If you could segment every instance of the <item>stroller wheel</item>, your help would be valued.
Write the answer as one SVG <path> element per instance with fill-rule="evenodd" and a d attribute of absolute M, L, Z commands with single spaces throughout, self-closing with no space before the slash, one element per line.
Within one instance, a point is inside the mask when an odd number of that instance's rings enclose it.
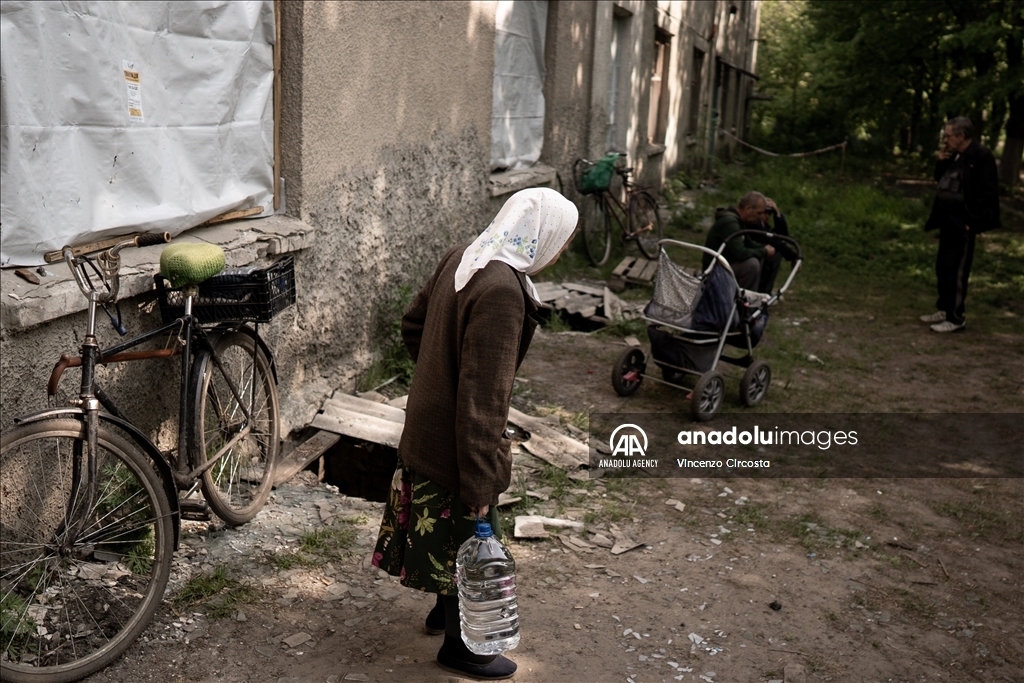
<path fill-rule="evenodd" d="M 766 394 L 771 380 L 771 369 L 766 361 L 754 361 L 747 369 L 740 383 L 740 399 L 745 406 L 752 407 L 760 403 Z"/>
<path fill-rule="evenodd" d="M 700 377 L 694 387 L 691 399 L 691 416 L 696 421 L 709 421 L 719 409 L 723 401 L 725 390 L 724 377 L 719 373 L 711 370 Z"/>
<path fill-rule="evenodd" d="M 642 381 L 642 375 L 646 368 L 644 353 L 638 347 L 631 347 L 623 352 L 616 362 L 612 372 L 612 386 L 620 396 L 630 396 L 638 390 Z"/>

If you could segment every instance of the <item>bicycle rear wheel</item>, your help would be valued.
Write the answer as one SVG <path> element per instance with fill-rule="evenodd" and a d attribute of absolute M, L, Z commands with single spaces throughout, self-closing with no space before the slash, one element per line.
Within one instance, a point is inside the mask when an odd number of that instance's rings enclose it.
<path fill-rule="evenodd" d="M 592 265 L 596 267 L 605 264 L 610 254 L 611 246 L 611 225 L 606 203 L 602 195 L 598 193 L 584 196 L 581 203 L 579 219 L 584 246 L 586 254 Z"/>
<path fill-rule="evenodd" d="M 629 229 L 640 250 L 647 259 L 657 259 L 659 252 L 658 242 L 663 238 L 663 231 L 657 205 L 653 197 L 645 192 L 640 192 L 632 197 L 629 204 Z"/>
<path fill-rule="evenodd" d="M 238 526 L 252 519 L 267 501 L 273 484 L 273 474 L 279 449 L 278 398 L 269 360 L 253 335 L 245 332 L 228 332 L 213 341 L 223 372 L 208 353 L 196 358 L 195 413 L 192 442 L 193 465 L 198 468 L 226 448 L 219 460 L 201 475 L 202 492 L 214 512 L 229 525 Z M 226 381 L 228 376 L 238 392 L 237 398 Z M 246 421 L 246 409 L 251 417 Z"/>
<path fill-rule="evenodd" d="M 0 437 L 0 677 L 6 681 L 56 683 L 77 680 L 103 668 L 119 657 L 149 623 L 168 582 L 174 542 L 170 506 L 159 476 L 146 456 L 108 427 L 98 427 L 96 496 L 89 502 L 84 422 L 73 418 L 52 418 L 17 426 Z"/>

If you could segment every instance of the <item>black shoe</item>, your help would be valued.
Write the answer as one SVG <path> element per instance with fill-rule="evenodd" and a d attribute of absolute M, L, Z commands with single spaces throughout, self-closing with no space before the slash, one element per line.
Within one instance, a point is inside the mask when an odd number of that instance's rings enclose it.
<path fill-rule="evenodd" d="M 512 661 L 501 655 L 487 656 L 472 654 L 461 640 L 446 635 L 445 642 L 437 654 L 437 662 L 439 667 L 447 671 L 479 680 L 499 680 L 511 678 L 517 670 L 517 665 Z"/>
<path fill-rule="evenodd" d="M 446 622 L 444 606 L 439 594 L 436 604 L 426 617 L 425 626 L 425 630 L 428 635 L 439 635 L 445 633 L 446 627 Z"/>

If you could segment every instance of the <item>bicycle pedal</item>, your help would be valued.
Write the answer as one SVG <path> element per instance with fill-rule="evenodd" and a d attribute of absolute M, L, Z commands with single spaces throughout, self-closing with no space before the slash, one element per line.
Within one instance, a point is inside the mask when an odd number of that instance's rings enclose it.
<path fill-rule="evenodd" d="M 212 518 L 212 513 L 206 500 L 185 499 L 179 501 L 179 511 L 181 519 L 193 521 L 210 521 Z"/>

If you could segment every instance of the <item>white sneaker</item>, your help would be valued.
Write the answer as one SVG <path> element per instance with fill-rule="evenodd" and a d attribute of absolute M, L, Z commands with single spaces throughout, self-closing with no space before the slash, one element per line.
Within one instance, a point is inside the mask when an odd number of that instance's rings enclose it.
<path fill-rule="evenodd" d="M 946 321 L 947 317 L 945 311 L 936 311 L 935 313 L 920 316 L 920 321 L 927 323 L 940 323 Z"/>
<path fill-rule="evenodd" d="M 966 327 L 965 323 L 956 324 L 948 320 L 943 321 L 943 322 L 931 325 L 930 328 L 934 331 L 940 333 L 948 333 L 952 332 L 963 331 Z"/>

